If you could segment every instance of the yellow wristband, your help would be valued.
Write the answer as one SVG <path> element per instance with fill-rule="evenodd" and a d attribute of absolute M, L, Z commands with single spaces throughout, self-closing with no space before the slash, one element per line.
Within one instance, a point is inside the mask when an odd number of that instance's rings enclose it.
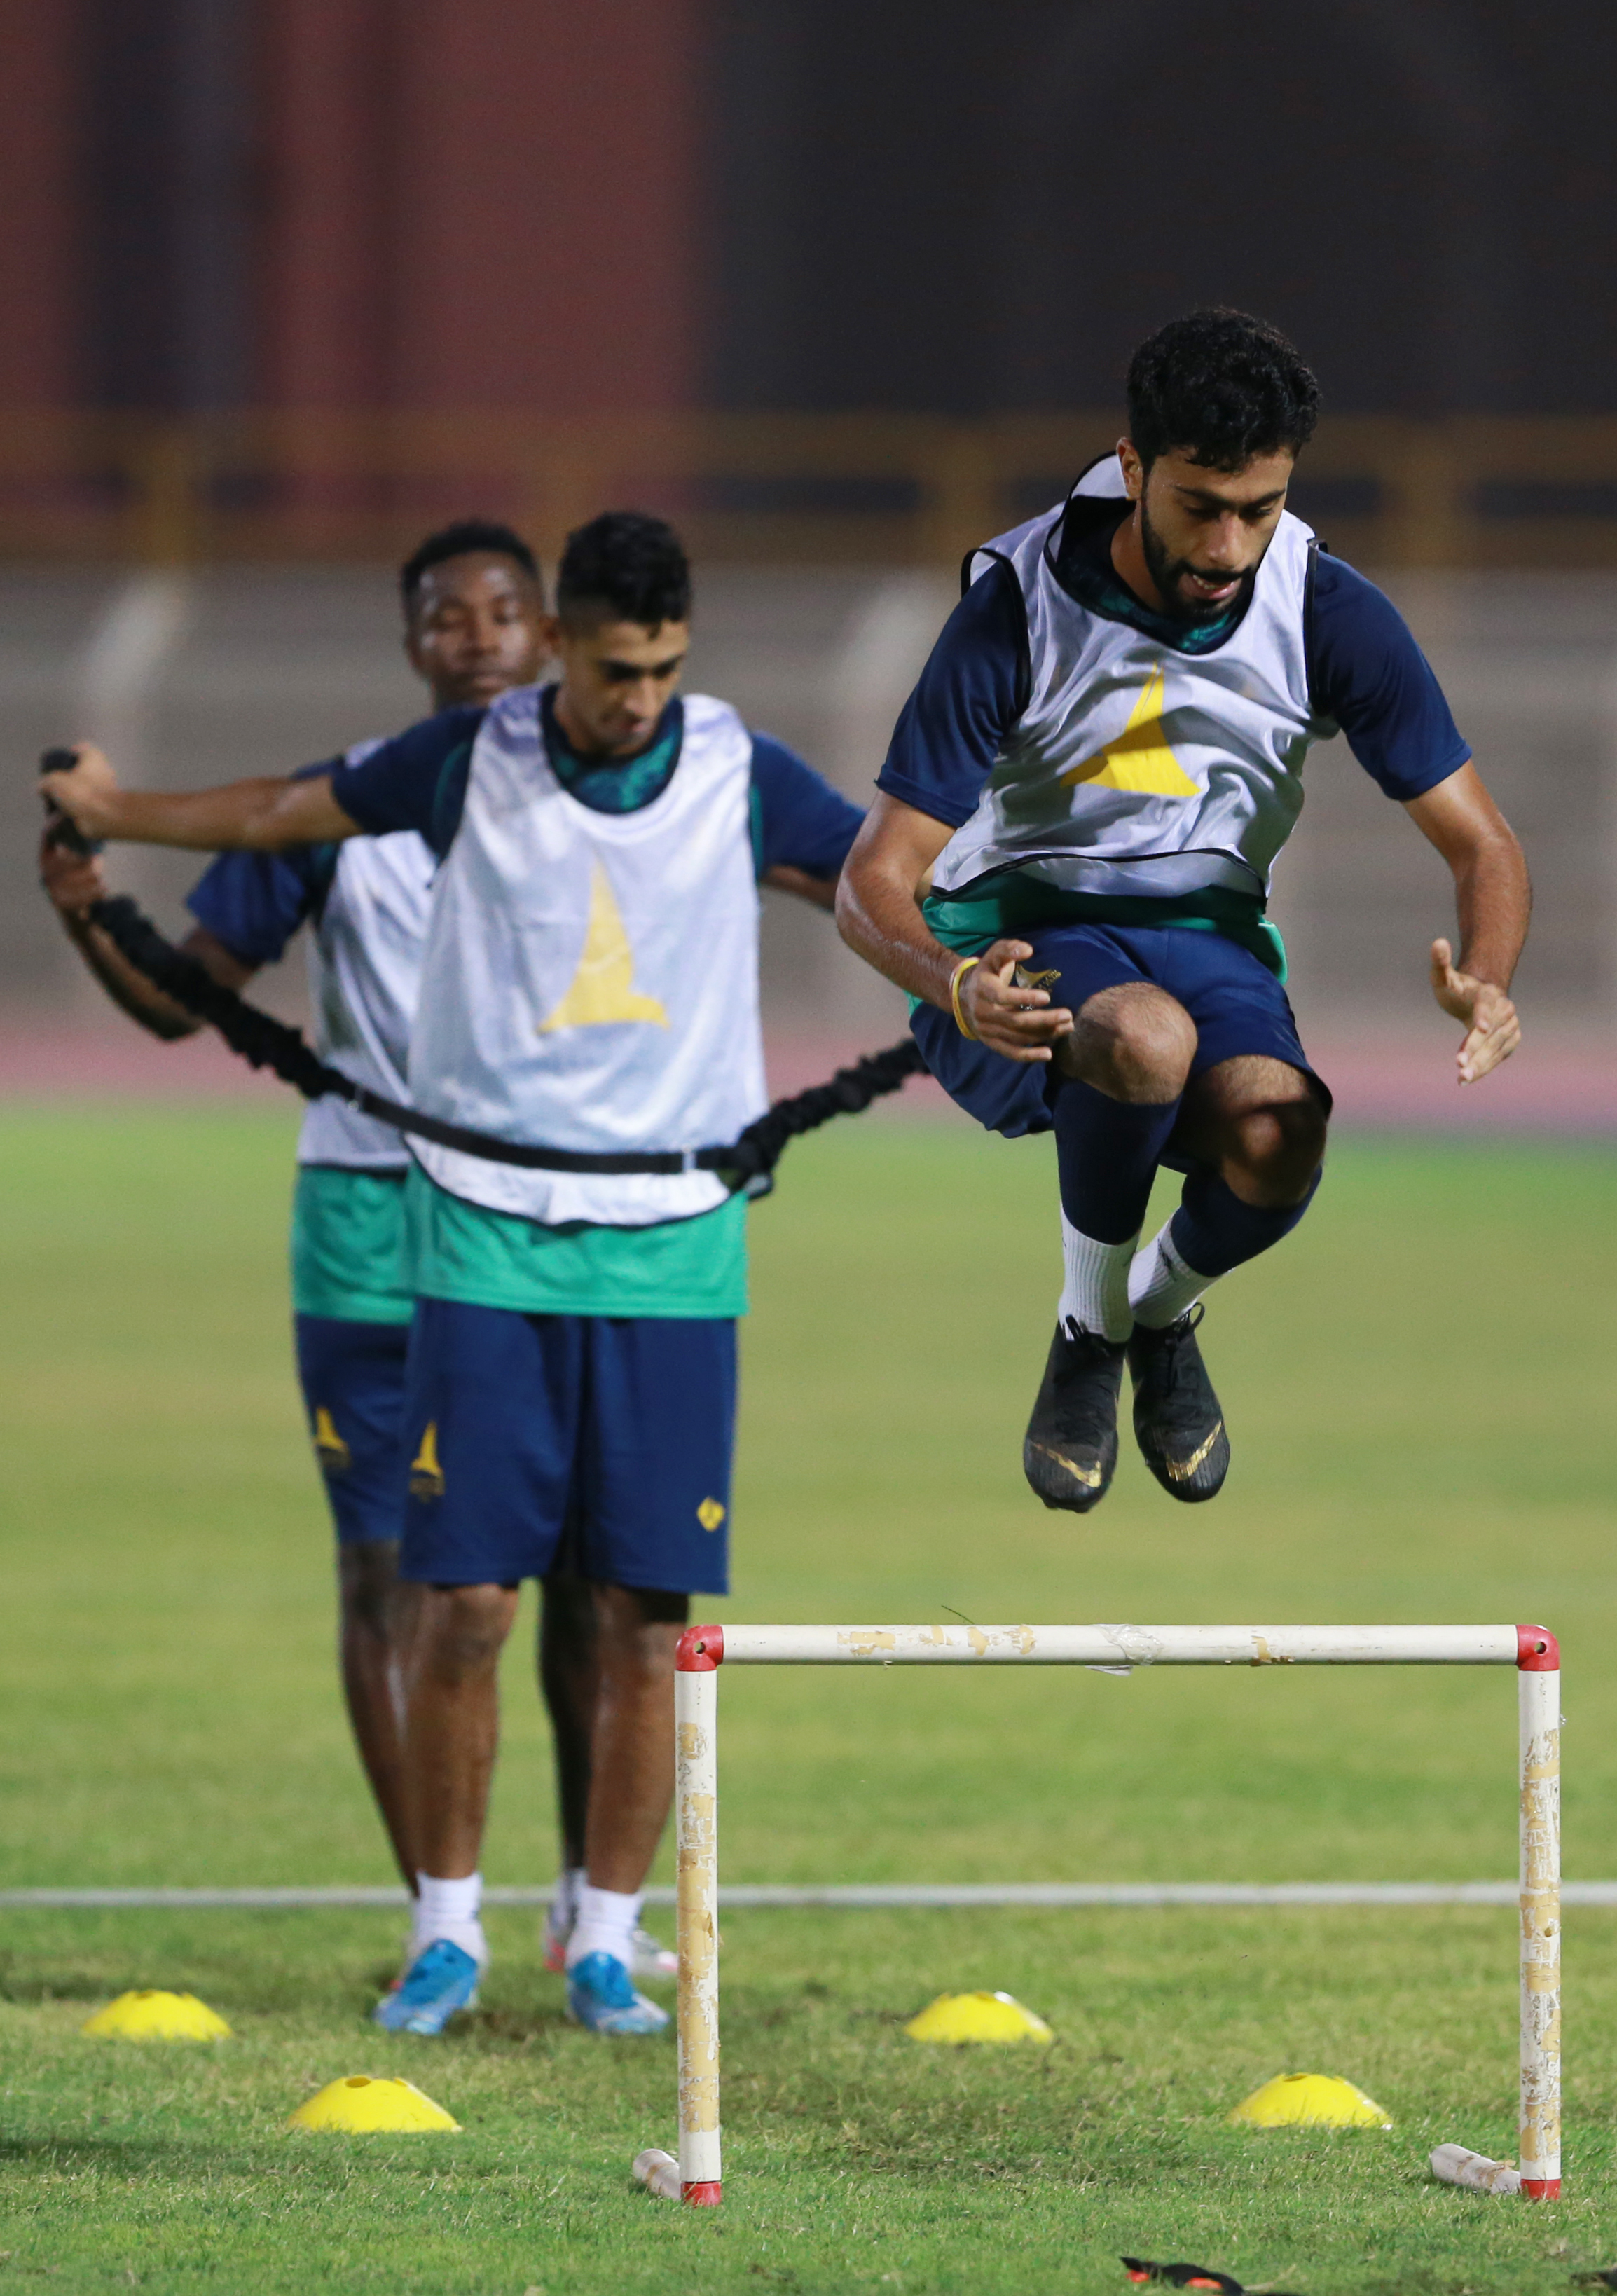
<path fill-rule="evenodd" d="M 979 956 L 966 956 L 957 964 L 951 976 L 950 995 L 953 1013 L 962 1035 L 971 1041 L 980 1041 L 975 1031 L 969 1026 L 963 1011 L 960 999 L 960 987 L 965 974 L 981 962 Z"/>

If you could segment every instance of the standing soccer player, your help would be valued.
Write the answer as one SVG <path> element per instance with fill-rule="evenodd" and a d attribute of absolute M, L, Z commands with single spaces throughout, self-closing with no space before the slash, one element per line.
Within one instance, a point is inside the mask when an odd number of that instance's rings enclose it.
<path fill-rule="evenodd" d="M 396 1131 L 330 1098 L 308 1107 L 299 1141 L 291 1257 L 296 1350 L 308 1419 L 337 1533 L 341 1671 L 354 1736 L 398 1863 L 412 1891 L 416 1874 L 401 1779 L 400 1673 L 413 1606 L 396 1584 L 408 1455 L 402 1447 L 405 1357 L 414 1301 L 405 1262 L 404 1206 L 408 1157 Z M 194 887 L 187 904 L 198 922 L 181 946 L 218 981 L 235 990 L 279 958 L 307 921 L 316 1045 L 321 1059 L 383 1095 L 401 1097 L 436 856 L 413 830 L 378 840 L 220 857 Z M 400 571 L 406 655 L 439 711 L 480 705 L 536 676 L 542 657 L 545 603 L 536 559 L 522 539 L 504 525 L 469 519 L 427 537 Z M 170 1042 L 195 1034 L 201 1025 L 135 972 L 85 913 L 106 891 L 100 863 L 56 843 L 47 829 L 40 852 L 42 881 L 78 954 L 114 1002 L 151 1033 Z M 549 1665 L 564 1825 L 587 1719 L 562 1668 Z M 559 1644 L 571 1650 L 588 1620 L 575 1593 L 560 1588 L 549 1606 Z M 350 764 L 381 746 L 372 740 L 346 753 Z"/>
<path fill-rule="evenodd" d="M 326 775 L 184 795 L 123 791 L 96 752 L 45 787 L 89 835 L 186 846 L 261 849 L 415 830 L 440 857 L 409 1063 L 409 1096 L 421 1111 L 530 1152 L 522 1166 L 419 1143 L 407 1188 L 415 1290 L 406 1421 L 413 1463 L 401 1575 L 423 1588 L 408 1689 L 406 1764 L 419 1873 L 415 1938 L 401 1986 L 376 2011 L 390 2028 L 433 2034 L 472 1999 L 485 1960 L 478 1865 L 498 1730 L 495 1670 L 522 1581 L 569 1560 L 593 1587 L 598 1673 L 584 1881 L 566 1950 L 570 2014 L 596 2031 L 647 2034 L 668 2021 L 631 1981 L 641 1892 L 671 1800 L 672 1659 L 692 1592 L 726 1590 L 737 1318 L 745 1308 L 745 1203 L 688 1152 L 732 1141 L 766 1106 L 758 1001 L 758 881 L 775 883 L 826 908 L 861 816 L 799 758 L 709 696 L 676 696 L 689 637 L 690 572 L 677 537 L 660 520 L 612 512 L 570 537 L 549 630 L 560 681 L 438 718 Z"/>
<path fill-rule="evenodd" d="M 1206 310 L 1169 324 L 1136 352 L 1128 378 L 1129 433 L 1062 504 L 971 554 L 964 592 L 897 726 L 874 804 L 842 878 L 838 922 L 850 946 L 919 1001 L 913 1029 L 933 1072 L 966 1110 L 1006 1136 L 1055 1129 L 1066 1281 L 1023 1451 L 1026 1478 L 1047 1505 L 1087 1513 L 1110 1486 L 1123 1364 L 1132 1374 L 1136 1436 L 1153 1474 L 1181 1502 L 1214 1496 L 1228 1471 L 1228 1436 L 1194 1336 L 1208 1286 L 1282 1239 L 1302 1217 L 1319 1179 L 1331 1099 L 1305 1057 L 1284 988 L 1285 951 L 1265 913 L 1272 866 L 1301 813 L 1307 750 L 1336 730 L 1449 865 L 1457 898 L 1461 951 L 1439 939 L 1430 959 L 1436 1001 L 1465 1027 L 1457 1076 L 1475 1083 L 1520 1041 L 1508 988 L 1527 931 L 1530 888 L 1520 849 L 1478 775 L 1430 668 L 1391 603 L 1284 508 L 1293 463 L 1315 427 L 1318 387 L 1292 345 L 1271 327 L 1235 311 Z M 1139 1234 L 1157 1167 L 1187 1173 L 1179 1210 L 1142 1249 Z"/>

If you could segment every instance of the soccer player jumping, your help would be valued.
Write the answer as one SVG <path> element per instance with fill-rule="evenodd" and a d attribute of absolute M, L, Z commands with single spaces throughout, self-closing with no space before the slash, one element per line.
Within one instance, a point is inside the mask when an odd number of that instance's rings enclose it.
<path fill-rule="evenodd" d="M 873 808 L 841 878 L 838 922 L 850 946 L 919 1001 L 912 1026 L 930 1067 L 961 1105 L 1006 1136 L 1055 1130 L 1065 1273 L 1055 1334 L 1024 1444 L 1024 1472 L 1044 1504 L 1085 1513 L 1105 1494 L 1116 1464 L 1118 1394 L 1128 1361 L 1139 1447 L 1157 1480 L 1181 1502 L 1213 1497 L 1227 1474 L 1230 1444 L 1195 1336 L 1203 1292 L 1295 1227 L 1319 1182 L 1331 1097 L 1304 1055 L 1285 988 L 1285 951 L 1265 913 L 1273 865 L 1301 811 L 1306 752 L 1335 731 L 1448 862 L 1457 890 L 1460 946 L 1432 945 L 1432 988 L 1441 1008 L 1464 1025 L 1457 1078 L 1473 1084 L 1514 1051 L 1520 1032 L 1507 988 L 1527 931 L 1531 893 L 1520 848 L 1477 774 L 1431 669 L 1392 604 L 1284 507 L 1294 462 L 1316 425 L 1318 386 L 1292 344 L 1258 319 L 1217 308 L 1174 321 L 1139 348 L 1128 373 L 1129 433 L 1061 504 L 970 554 L 964 589 L 898 724 Z M 1186 1173 L 1179 1210 L 1143 1248 L 1139 1234 L 1159 1164 Z"/>

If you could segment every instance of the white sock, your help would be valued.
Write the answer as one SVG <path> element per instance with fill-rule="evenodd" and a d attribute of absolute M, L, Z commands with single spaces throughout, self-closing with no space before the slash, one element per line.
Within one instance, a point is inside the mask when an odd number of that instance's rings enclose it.
<path fill-rule="evenodd" d="M 1087 1236 L 1071 1226 L 1063 1212 L 1062 1229 L 1065 1278 L 1058 1308 L 1058 1319 L 1062 1324 L 1075 1323 L 1083 1329 L 1114 1341 L 1127 1340 L 1134 1322 L 1129 1305 L 1129 1270 L 1138 1236 L 1119 1244 L 1107 1244 Z"/>
<path fill-rule="evenodd" d="M 412 1950 L 413 1956 L 440 1939 L 455 1944 L 486 1967 L 488 1956 L 480 1917 L 482 1879 L 480 1872 L 466 1877 L 438 1878 L 418 1872 Z"/>
<path fill-rule="evenodd" d="M 641 1915 L 644 1892 L 620 1893 L 594 1887 L 586 1881 L 579 1893 L 577 1915 L 568 1944 L 567 1963 L 570 1969 L 594 1952 L 603 1952 L 629 1966 L 632 1962 L 632 1938 Z"/>
<path fill-rule="evenodd" d="M 1170 1221 L 1134 1257 L 1129 1278 L 1129 1299 L 1135 1320 L 1151 1329 L 1162 1329 L 1186 1312 L 1217 1278 L 1202 1275 L 1186 1263 L 1172 1243 Z"/>
<path fill-rule="evenodd" d="M 557 1878 L 549 1909 L 548 1924 L 554 1934 L 563 1938 L 570 1934 L 576 1922 L 580 1898 L 587 1880 L 586 1868 L 579 1866 L 563 1868 Z"/>

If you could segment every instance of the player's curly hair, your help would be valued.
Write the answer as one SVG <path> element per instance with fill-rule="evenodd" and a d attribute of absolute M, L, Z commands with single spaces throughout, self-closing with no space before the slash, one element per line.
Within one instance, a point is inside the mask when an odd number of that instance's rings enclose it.
<path fill-rule="evenodd" d="M 1170 448 L 1186 452 L 1194 462 L 1223 472 L 1241 470 L 1255 457 L 1288 448 L 1296 454 L 1314 433 L 1320 400 L 1318 381 L 1283 332 L 1263 321 L 1231 308 L 1204 308 L 1166 324 L 1136 350 L 1129 367 L 1127 388 L 1131 441 L 1146 467 Z"/>
<path fill-rule="evenodd" d="M 612 619 L 653 628 L 666 622 L 681 623 L 690 619 L 691 581 L 689 561 L 675 530 L 661 519 L 636 512 L 620 511 L 604 512 L 569 535 L 557 575 L 557 611 L 563 619 L 604 609 Z"/>
<path fill-rule="evenodd" d="M 507 524 L 472 516 L 459 520 L 427 537 L 399 570 L 400 590 L 406 612 L 412 606 L 426 572 L 451 559 L 471 554 L 506 556 L 542 591 L 542 577 L 532 548 Z"/>

